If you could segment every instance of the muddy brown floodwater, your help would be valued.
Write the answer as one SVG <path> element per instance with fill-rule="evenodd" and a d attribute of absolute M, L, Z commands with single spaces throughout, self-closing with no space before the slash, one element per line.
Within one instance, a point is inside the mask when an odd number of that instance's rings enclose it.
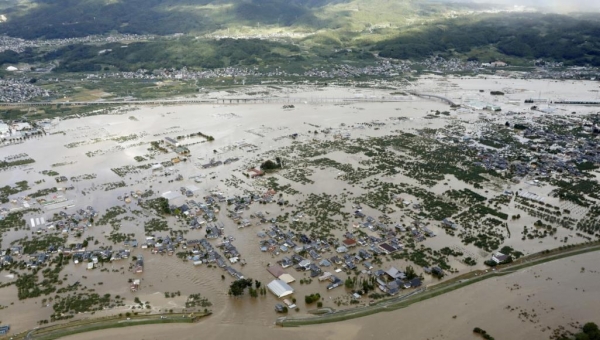
<path fill-rule="evenodd" d="M 65 340 L 98 340 L 116 336 L 132 339 L 162 339 L 166 337 L 181 339 L 264 339 L 268 338 L 292 340 L 311 339 L 353 340 L 390 338 L 413 339 L 468 339 L 475 338 L 471 330 L 476 327 L 482 328 L 497 339 L 549 339 L 553 330 L 560 326 L 572 331 L 578 330 L 570 324 L 590 322 L 600 322 L 600 306 L 597 302 L 600 295 L 600 265 L 597 253 L 590 253 L 541 264 L 503 277 L 489 279 L 444 295 L 415 304 L 403 309 L 337 323 L 305 326 L 294 328 L 281 328 L 273 326 L 273 318 L 267 318 L 270 322 L 253 321 L 257 316 L 246 308 L 252 304 L 248 298 L 194 325 L 162 325 L 140 326 L 93 332 L 66 337 Z"/>
<path fill-rule="evenodd" d="M 507 119 L 506 111 L 528 111 L 522 118 L 528 121 L 543 114 L 530 111 L 524 99 L 535 97 L 543 87 L 544 96 L 550 98 L 587 99 L 598 86 L 596 82 L 556 82 L 504 79 L 498 77 L 463 79 L 456 77 L 425 77 L 410 85 L 407 89 L 442 94 L 458 102 L 473 100 L 487 101 L 503 106 L 503 113 L 463 111 L 433 119 L 424 119 L 429 112 L 448 110 L 448 105 L 410 96 L 398 103 L 297 104 L 294 110 L 283 110 L 280 104 L 248 105 L 193 105 L 146 107 L 120 115 L 97 116 L 60 121 L 48 136 L 1 148 L 1 156 L 27 153 L 36 163 L 0 172 L 0 184 L 27 180 L 32 188 L 28 193 L 56 185 L 53 178 L 40 173 L 44 170 L 54 170 L 69 178 L 94 174 L 87 179 L 67 182 L 76 189 L 55 194 L 74 202 L 68 213 L 92 205 L 101 215 L 110 207 L 120 205 L 132 210 L 139 210 L 135 202 L 126 205 L 116 197 L 124 193 L 152 188 L 156 195 L 191 184 L 199 187 L 198 200 L 216 187 L 229 197 L 251 189 L 253 182 L 242 176 L 243 167 L 260 165 L 259 155 L 296 142 L 311 143 L 314 138 L 322 141 L 333 137 L 307 132 L 330 127 L 351 134 L 351 139 L 386 136 L 398 130 L 413 133 L 422 128 L 439 129 L 452 122 L 464 126 L 467 134 L 477 136 L 480 118 L 502 123 Z M 124 297 L 126 306 L 91 314 L 80 314 L 74 318 L 88 318 L 132 311 L 134 298 L 149 302 L 154 313 L 183 309 L 187 295 L 199 293 L 211 302 L 213 315 L 194 325 L 152 325 L 94 332 L 73 336 L 68 339 L 104 339 L 116 336 L 132 339 L 265 339 L 377 339 L 390 337 L 412 339 L 469 339 L 474 327 L 481 327 L 498 339 L 548 339 L 551 329 L 574 322 L 598 321 L 600 303 L 588 303 L 600 297 L 597 254 L 590 254 L 548 263 L 501 278 L 488 280 L 401 310 L 334 324 L 285 329 L 274 327 L 274 305 L 281 301 L 270 294 L 254 299 L 247 296 L 235 299 L 226 295 L 233 278 L 219 268 L 209 268 L 204 264 L 196 267 L 173 256 L 151 255 L 150 250 L 132 249 L 132 256 L 144 255 L 145 269 L 141 275 L 128 271 L 131 260 L 116 261 L 87 272 L 84 264 L 68 264 L 61 273 L 65 284 L 79 283 L 83 287 Z M 149 142 L 200 131 L 214 136 L 216 141 L 186 140 L 193 155 L 187 163 L 174 165 L 172 172 L 183 176 L 184 182 L 173 183 L 147 169 L 120 177 L 110 169 L 126 165 L 137 166 L 134 157 L 148 154 Z M 264 286 L 274 278 L 265 269 L 288 253 L 274 257 L 260 251 L 257 232 L 269 228 L 268 224 L 239 229 L 222 208 L 217 219 L 225 224 L 225 235 L 235 237 L 233 242 L 248 265 L 231 265 L 246 277 L 259 280 Z M 53 304 L 42 305 L 42 297 L 18 301 L 15 285 L 0 289 L 0 319 L 16 333 L 33 328 L 39 320 L 50 319 Z M 277 176 L 280 185 L 288 185 L 301 193 L 290 197 L 292 204 L 309 194 L 352 192 L 354 198 L 367 190 L 337 179 L 337 169 L 315 168 L 311 178 L 315 183 L 305 185 Z M 522 240 L 518 232 L 536 220 L 525 213 L 520 221 L 507 221 L 516 235 L 504 243 L 526 254 L 558 247 L 567 236 L 572 244 L 586 240 L 560 227 L 554 238 Z M 450 246 L 477 260 L 477 267 L 469 267 L 457 258 L 448 261 L 451 266 L 462 272 L 483 268 L 483 261 L 491 255 L 472 245 L 464 245 L 436 224 L 430 227 L 439 235 L 422 243 L 435 250 Z M 313 307 L 304 305 L 304 295 L 320 292 L 325 306 L 337 308 L 335 300 L 350 296 L 344 287 L 329 291 L 315 278 L 311 284 L 299 284 L 308 274 L 287 269 L 297 280 L 292 284 L 301 312 L 289 311 L 293 315 L 302 315 Z M 507 187 L 476 189 L 448 175 L 444 180 L 428 190 L 438 195 L 449 189 L 468 188 L 487 197 L 487 189 L 497 196 L 504 189 L 529 191 L 564 209 L 568 207 L 547 195 L 552 188 L 533 185 L 527 181 Z M 326 89 L 294 90 L 290 96 L 309 97 L 389 96 L 391 91 L 371 89 L 367 90 L 330 87 Z M 132 234 L 141 243 L 146 238 L 143 220 L 154 216 L 145 210 L 138 218 L 121 222 L 120 233 Z M 107 240 L 111 226 L 92 226 L 83 237 L 93 236 L 103 246 L 122 247 Z M 333 151 L 325 156 L 356 167 L 366 156 Z M 36 228 L 31 230 L 12 231 L 3 234 L 1 248 L 6 249 L 14 241 L 39 229 L 41 233 L 51 232 Z M 222 161 L 230 157 L 241 157 L 240 162 L 209 169 L 200 167 L 214 157 Z M 254 205 L 244 215 L 266 210 L 272 218 L 282 213 L 279 205 Z M 420 186 L 414 178 L 398 174 L 380 180 Z M 375 269 L 403 268 L 410 263 L 403 260 L 386 261 Z M 223 182 L 236 174 L 243 180 L 242 188 L 227 187 Z M 185 236 L 187 240 L 204 238 L 205 230 L 190 230 Z M 397 211 L 392 217 L 395 223 L 410 223 L 404 211 Z M 141 278 L 140 291 L 130 293 L 128 279 Z M 190 228 L 169 217 L 169 227 L 177 232 Z M 359 124 L 376 120 L 387 122 L 380 128 L 365 128 Z M 126 181 L 126 187 L 106 191 L 105 184 Z M 174 154 L 157 154 L 152 163 L 170 160 Z M 507 95 L 501 98 L 490 98 L 489 90 L 503 90 Z M 365 215 L 378 217 L 382 213 L 365 205 Z M 25 218 L 48 217 L 59 210 L 45 211 Z M 2 271 L 0 285 L 16 278 Z M 510 215 L 520 212 L 512 203 L 503 210 Z M 244 143 L 255 145 L 256 152 L 237 147 Z M 578 113 L 593 113 L 597 108 L 577 108 Z M 558 107 L 556 115 L 570 114 L 569 109 Z M 164 292 L 178 292 L 182 295 L 166 299 Z M 67 245 L 82 239 L 68 234 Z M 342 210 L 353 212 L 350 198 Z M 7 204 L 10 209 L 23 205 L 21 201 Z M 286 137 L 294 133 L 301 134 L 296 141 Z M 426 276 L 425 285 L 435 283 L 430 276 Z M 346 230 L 342 228 L 333 232 L 338 237 Z M 190 178 L 203 175 L 199 184 Z M 585 212 L 574 212 L 573 216 L 580 218 Z M 137 135 L 124 142 L 123 136 Z M 225 93 L 213 94 L 224 97 L 233 95 Z M 408 193 L 403 199 L 414 200 Z M 351 229 L 353 219 L 345 226 Z M 165 237 L 169 232 L 156 232 Z"/>

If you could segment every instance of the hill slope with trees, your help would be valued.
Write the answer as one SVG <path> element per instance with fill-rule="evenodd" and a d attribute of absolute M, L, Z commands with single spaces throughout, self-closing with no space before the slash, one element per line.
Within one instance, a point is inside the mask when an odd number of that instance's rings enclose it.
<path fill-rule="evenodd" d="M 497 53 L 512 57 L 532 59 L 544 58 L 579 65 L 588 63 L 600 67 L 600 21 L 597 17 L 579 18 L 561 15 L 524 14 L 522 15 L 491 15 L 447 20 L 429 25 L 400 32 L 398 37 L 377 43 L 373 48 L 380 56 L 401 59 L 422 58 L 437 53 L 454 53 L 468 56 L 477 49 L 492 48 Z"/>

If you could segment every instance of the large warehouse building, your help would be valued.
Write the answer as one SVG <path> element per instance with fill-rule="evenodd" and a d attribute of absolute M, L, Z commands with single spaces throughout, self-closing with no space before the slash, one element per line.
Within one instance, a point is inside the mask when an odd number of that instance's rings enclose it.
<path fill-rule="evenodd" d="M 274 280 L 268 284 L 267 287 L 270 291 L 278 297 L 280 298 L 283 297 L 293 294 L 293 288 L 283 281 L 281 280 Z"/>

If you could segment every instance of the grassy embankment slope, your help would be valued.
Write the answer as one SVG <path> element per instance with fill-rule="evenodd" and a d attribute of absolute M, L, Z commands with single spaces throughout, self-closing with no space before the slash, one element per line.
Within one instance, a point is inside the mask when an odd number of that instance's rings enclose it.
<path fill-rule="evenodd" d="M 81 320 L 39 328 L 13 336 L 12 339 L 18 340 L 19 339 L 52 340 L 75 334 L 105 329 L 126 327 L 153 324 L 176 323 L 190 323 L 197 322 L 203 317 L 210 315 L 210 311 L 206 313 L 201 313 L 185 314 L 177 313 L 161 315 L 140 315 L 128 317 L 121 317 L 117 316 L 87 319 Z"/>

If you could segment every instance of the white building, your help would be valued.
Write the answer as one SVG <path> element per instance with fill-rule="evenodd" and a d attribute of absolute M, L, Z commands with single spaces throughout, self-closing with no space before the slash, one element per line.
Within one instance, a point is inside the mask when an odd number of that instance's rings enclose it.
<path fill-rule="evenodd" d="M 287 296 L 293 294 L 294 291 L 293 288 L 283 281 L 281 280 L 272 280 L 267 286 L 268 289 L 275 295 L 279 298 Z"/>
<path fill-rule="evenodd" d="M 179 193 L 175 191 L 166 191 L 168 192 L 164 192 L 161 196 L 166 199 L 170 202 L 177 199 L 182 197 L 183 196 Z"/>
<path fill-rule="evenodd" d="M 32 128 L 30 124 L 26 122 L 20 122 L 18 123 L 14 123 L 12 126 L 13 129 L 17 131 L 27 130 L 31 130 L 31 128 Z"/>
<path fill-rule="evenodd" d="M 1 121 L 0 122 L 0 135 L 8 134 L 10 130 L 9 131 L 9 126 Z"/>

